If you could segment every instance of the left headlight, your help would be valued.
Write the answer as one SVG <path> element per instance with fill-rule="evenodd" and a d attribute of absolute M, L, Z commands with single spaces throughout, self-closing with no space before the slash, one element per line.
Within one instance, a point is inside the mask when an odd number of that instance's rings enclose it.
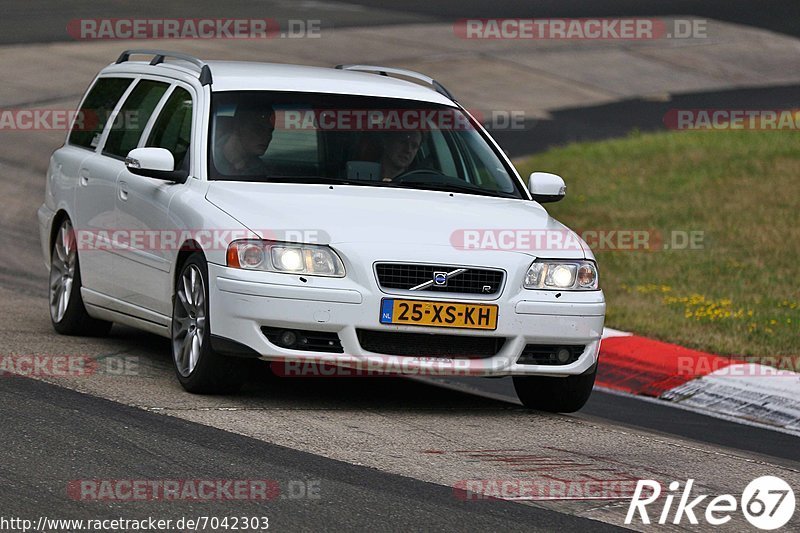
<path fill-rule="evenodd" d="M 345 270 L 342 260 L 333 249 L 324 245 L 279 242 L 275 241 L 247 239 L 232 242 L 227 249 L 227 267 L 295 274 L 301 274 L 332 277 L 345 277 Z"/>
<path fill-rule="evenodd" d="M 597 266 L 592 261 L 578 260 L 536 260 L 530 267 L 525 277 L 523 288 L 530 289 L 561 290 L 597 290 L 599 286 Z"/>

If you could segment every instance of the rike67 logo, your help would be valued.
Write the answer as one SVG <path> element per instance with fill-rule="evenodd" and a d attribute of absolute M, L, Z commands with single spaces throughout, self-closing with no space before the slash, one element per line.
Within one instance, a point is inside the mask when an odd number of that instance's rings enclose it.
<path fill-rule="evenodd" d="M 704 513 L 701 504 L 710 496 L 706 494 L 692 495 L 693 479 L 688 479 L 682 489 L 678 480 L 670 483 L 659 514 L 656 501 L 662 496 L 662 487 L 659 482 L 652 480 L 639 480 L 625 518 L 625 524 L 631 524 L 637 514 L 642 524 L 651 524 L 651 520 L 660 524 L 672 523 L 681 524 L 684 519 L 694 526 L 698 524 L 698 516 L 705 519 L 706 523 L 717 527 L 730 521 L 734 513 L 741 512 L 750 524 L 761 530 L 775 530 L 788 523 L 795 511 L 795 495 L 788 483 L 776 476 L 762 476 L 749 483 L 742 493 L 740 500 L 730 494 L 723 494 L 715 497 L 706 503 Z M 672 506 L 677 498 L 677 505 Z"/>

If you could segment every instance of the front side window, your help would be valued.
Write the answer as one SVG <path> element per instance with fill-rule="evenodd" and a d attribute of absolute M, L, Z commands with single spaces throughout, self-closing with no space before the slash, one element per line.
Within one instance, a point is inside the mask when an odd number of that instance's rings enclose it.
<path fill-rule="evenodd" d="M 518 198 L 526 197 L 513 173 L 467 116 L 458 108 L 424 102 L 360 96 L 304 93 L 275 93 L 263 91 L 213 93 L 212 98 L 212 117 L 209 138 L 209 178 L 213 180 L 322 182 L 442 190 Z"/>
<path fill-rule="evenodd" d="M 157 147 L 164 148 L 171 152 L 174 158 L 176 170 L 182 169 L 187 170 L 189 161 L 188 155 L 191 141 L 192 111 L 192 99 L 189 91 L 177 86 L 168 99 L 161 111 L 146 144 L 147 147 Z"/>
<path fill-rule="evenodd" d="M 104 146 L 103 153 L 107 155 L 123 158 L 132 150 L 137 147 L 144 129 L 155 108 L 168 88 L 166 83 L 148 80 L 140 80 L 128 96 L 117 114 Z"/>
<path fill-rule="evenodd" d="M 99 78 L 86 97 L 82 105 L 74 123 L 68 139 L 69 144 L 94 150 L 98 145 L 108 119 L 119 100 L 133 80 L 129 78 Z"/>

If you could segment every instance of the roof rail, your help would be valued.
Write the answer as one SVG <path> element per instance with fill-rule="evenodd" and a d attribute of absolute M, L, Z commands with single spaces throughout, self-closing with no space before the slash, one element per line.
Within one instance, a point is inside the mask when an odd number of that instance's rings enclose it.
<path fill-rule="evenodd" d="M 122 52 L 116 61 L 116 65 L 129 60 L 131 55 L 154 55 L 149 65 L 157 65 L 163 63 L 165 58 L 169 57 L 186 61 L 195 65 L 200 69 L 199 80 L 203 86 L 212 84 L 212 77 L 210 69 L 208 65 L 196 57 L 186 54 L 156 49 L 130 49 Z"/>
<path fill-rule="evenodd" d="M 439 93 L 456 103 L 456 98 L 441 84 L 434 79 L 426 75 L 411 70 L 389 67 L 369 65 L 352 64 L 338 65 L 334 68 L 344 70 L 374 73 L 386 76 L 390 74 L 410 78 L 431 86 Z"/>

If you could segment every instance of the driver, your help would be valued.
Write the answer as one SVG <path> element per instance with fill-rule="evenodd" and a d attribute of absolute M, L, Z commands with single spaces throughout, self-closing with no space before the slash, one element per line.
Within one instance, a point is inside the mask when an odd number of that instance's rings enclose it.
<path fill-rule="evenodd" d="M 405 173 L 414 160 L 422 142 L 422 134 L 418 131 L 413 131 L 409 132 L 394 132 L 385 134 L 382 138 L 382 153 L 380 161 L 382 173 L 382 180 L 386 182 L 393 180 L 401 174 Z"/>
<path fill-rule="evenodd" d="M 261 157 L 266 151 L 271 141 L 275 127 L 275 114 L 273 109 L 269 104 L 256 100 L 242 102 L 238 105 L 233 118 L 232 132 L 228 135 L 222 136 L 215 144 L 214 162 L 220 172 L 227 175 L 258 175 L 267 173 L 268 169 Z"/>

